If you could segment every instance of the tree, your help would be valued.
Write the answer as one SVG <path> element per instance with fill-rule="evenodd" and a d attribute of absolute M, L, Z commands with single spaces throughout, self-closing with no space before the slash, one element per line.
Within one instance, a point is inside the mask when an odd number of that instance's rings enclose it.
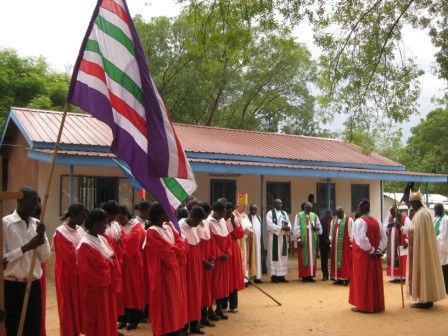
<path fill-rule="evenodd" d="M 234 5 L 240 7 L 247 20 L 257 21 L 263 27 L 275 27 L 286 24 L 297 26 L 301 24 L 309 24 L 313 27 L 315 44 L 321 48 L 319 86 L 321 93 L 318 101 L 321 107 L 320 121 L 330 123 L 336 115 L 345 118 L 345 139 L 357 143 L 360 138 L 358 131 L 361 127 L 368 138 L 367 143 L 378 134 L 384 135 L 392 128 L 409 119 L 409 116 L 417 113 L 417 101 L 420 91 L 419 76 L 423 73 L 418 67 L 412 55 L 402 41 L 402 32 L 405 27 L 428 30 L 433 43 L 437 47 L 435 73 L 441 78 L 448 81 L 448 2 L 444 0 L 295 0 L 288 1 L 277 0 L 235 0 Z M 227 0 L 209 0 L 204 2 L 218 5 Z M 196 1 L 179 0 L 180 3 L 193 3 Z"/>
<path fill-rule="evenodd" d="M 9 49 L 0 49 L 0 127 L 3 127 L 7 115 L 12 106 L 49 109 L 52 110 L 62 110 L 65 104 L 66 97 L 69 83 L 69 75 L 60 73 L 52 71 L 43 57 L 20 57 L 15 50 Z"/>
<path fill-rule="evenodd" d="M 267 28 L 256 25 L 243 11 L 242 7 L 232 1 L 208 2 L 192 1 L 177 19 L 157 18 L 145 23 L 139 16 L 135 20 L 136 26 L 147 54 L 150 71 L 161 94 L 164 98 L 174 121 L 235 128 L 256 129 L 311 135 L 318 131 L 318 125 L 314 118 L 315 99 L 311 92 L 311 86 L 316 80 L 316 66 L 308 49 L 294 40 L 288 28 Z"/>
<path fill-rule="evenodd" d="M 411 129 L 412 134 L 407 143 L 405 154 L 406 158 L 407 168 L 416 171 L 443 174 L 448 174 L 448 148 L 443 140 L 448 138 L 448 129 L 446 126 L 448 123 L 448 108 L 439 108 L 432 111 L 427 115 L 426 120 L 421 120 L 421 123 Z M 446 184 L 435 184 L 430 187 L 431 192 L 439 192 L 444 194 L 448 193 Z M 440 141 L 433 141 L 436 139 L 440 139 Z"/>

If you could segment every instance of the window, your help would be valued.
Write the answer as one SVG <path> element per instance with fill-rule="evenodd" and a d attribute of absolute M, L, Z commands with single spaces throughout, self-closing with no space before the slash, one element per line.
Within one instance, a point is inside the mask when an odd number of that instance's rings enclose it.
<path fill-rule="evenodd" d="M 318 216 L 321 217 L 324 215 L 326 209 L 328 209 L 327 202 L 327 197 L 328 187 L 329 185 L 330 191 L 330 204 L 329 208 L 332 212 L 332 214 L 335 214 L 335 184 L 333 183 L 317 183 L 317 201 L 319 208 L 319 212 Z"/>
<path fill-rule="evenodd" d="M 73 198 L 75 203 L 77 202 L 82 203 L 90 210 L 100 207 L 102 203 L 111 200 L 115 200 L 121 205 L 126 205 L 132 212 L 134 199 L 134 190 L 127 178 L 93 176 L 74 176 L 74 193 Z M 60 214 L 63 215 L 70 205 L 70 176 L 64 175 L 61 178 L 60 207 Z"/>
<path fill-rule="evenodd" d="M 211 193 L 210 200 L 212 204 L 220 198 L 223 197 L 227 199 L 227 201 L 232 202 L 235 206 L 236 200 L 236 180 L 225 180 L 211 179 Z"/>
<path fill-rule="evenodd" d="M 275 199 L 281 199 L 283 204 L 283 210 L 290 214 L 291 212 L 291 182 L 267 182 L 267 189 L 266 187 L 267 195 L 267 211 L 273 208 L 273 203 Z"/>
<path fill-rule="evenodd" d="M 352 184 L 351 187 L 351 212 L 353 213 L 357 211 L 357 210 L 358 205 L 362 199 L 367 198 L 365 199 L 370 199 L 369 192 L 369 184 Z"/>

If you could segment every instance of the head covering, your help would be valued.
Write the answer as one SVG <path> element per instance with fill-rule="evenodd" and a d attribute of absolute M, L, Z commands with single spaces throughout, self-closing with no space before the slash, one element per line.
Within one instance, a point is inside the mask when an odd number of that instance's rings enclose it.
<path fill-rule="evenodd" d="M 238 193 L 237 196 L 237 205 L 246 205 L 247 207 L 248 203 L 248 194 L 246 193 Z"/>
<path fill-rule="evenodd" d="M 414 193 L 413 191 L 410 191 L 409 201 L 418 201 L 422 202 L 422 195 L 420 190 L 419 188 L 418 192 Z"/>
<path fill-rule="evenodd" d="M 364 213 L 370 212 L 370 201 L 368 199 L 364 199 L 359 203 L 358 208 L 359 212 Z"/>

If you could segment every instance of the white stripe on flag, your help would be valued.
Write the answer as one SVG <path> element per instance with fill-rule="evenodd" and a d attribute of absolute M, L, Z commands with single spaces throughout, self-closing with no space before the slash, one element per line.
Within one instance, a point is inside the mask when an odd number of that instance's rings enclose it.
<path fill-rule="evenodd" d="M 131 135 L 134 139 L 134 140 L 142 150 L 146 153 L 147 153 L 148 144 L 148 140 L 147 139 L 129 120 L 112 108 L 115 123 L 121 128 Z"/>

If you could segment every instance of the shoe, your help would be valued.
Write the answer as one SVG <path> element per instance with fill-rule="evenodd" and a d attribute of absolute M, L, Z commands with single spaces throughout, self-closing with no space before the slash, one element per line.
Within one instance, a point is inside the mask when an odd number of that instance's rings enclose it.
<path fill-rule="evenodd" d="M 189 335 L 190 334 L 199 334 L 204 335 L 205 333 L 206 332 L 202 329 L 200 328 L 196 328 L 194 329 L 190 329 Z"/>
<path fill-rule="evenodd" d="M 246 289 L 248 287 L 250 286 L 250 282 L 247 282 L 244 284 Z"/>
<path fill-rule="evenodd" d="M 433 307 L 433 302 L 426 302 L 424 303 L 415 303 L 411 305 L 411 308 L 425 309 L 429 309 L 429 308 Z"/>
<path fill-rule="evenodd" d="M 322 281 L 328 281 L 328 276 L 324 276 L 322 279 Z"/>
<path fill-rule="evenodd" d="M 228 316 L 223 312 L 219 312 L 215 311 L 215 313 L 218 317 L 219 316 L 220 319 L 227 320 L 228 318 Z"/>
<path fill-rule="evenodd" d="M 254 279 L 254 281 L 253 282 L 257 284 L 260 284 L 264 282 L 260 279 Z"/>
<path fill-rule="evenodd" d="M 238 308 L 231 308 L 229 311 L 233 313 L 237 313 L 238 312 Z"/>
<path fill-rule="evenodd" d="M 122 329 L 126 327 L 126 322 L 118 322 L 117 327 L 118 329 Z"/>
<path fill-rule="evenodd" d="M 133 324 L 129 323 L 126 328 L 126 330 L 131 331 L 129 330 L 137 329 L 137 325 L 135 324 Z"/>
<path fill-rule="evenodd" d="M 310 278 L 309 282 L 315 282 L 317 281 L 313 278 Z"/>
<path fill-rule="evenodd" d="M 283 277 L 281 277 L 277 280 L 282 283 L 289 283 L 289 280 L 285 279 L 285 277 L 281 276 Z"/>
<path fill-rule="evenodd" d="M 357 312 L 361 313 L 362 312 L 355 307 L 352 307 L 351 310 L 353 312 Z"/>
<path fill-rule="evenodd" d="M 276 276 L 272 276 L 271 278 L 271 282 L 274 283 L 279 283 L 280 282 L 278 277 Z"/>
<path fill-rule="evenodd" d="M 215 327 L 215 324 L 211 322 L 207 319 L 204 319 L 200 321 L 200 322 L 202 326 L 211 327 Z"/>
<path fill-rule="evenodd" d="M 349 280 L 343 280 L 343 284 L 344 286 L 348 286 L 349 284 Z"/>
<path fill-rule="evenodd" d="M 342 280 L 335 280 L 333 283 L 333 285 L 343 285 L 344 283 L 344 281 Z"/>
<path fill-rule="evenodd" d="M 123 333 L 119 332 L 118 332 L 117 336 L 125 336 Z"/>
<path fill-rule="evenodd" d="M 208 319 L 214 321 L 219 321 L 220 319 L 220 317 L 212 310 L 208 310 Z"/>

